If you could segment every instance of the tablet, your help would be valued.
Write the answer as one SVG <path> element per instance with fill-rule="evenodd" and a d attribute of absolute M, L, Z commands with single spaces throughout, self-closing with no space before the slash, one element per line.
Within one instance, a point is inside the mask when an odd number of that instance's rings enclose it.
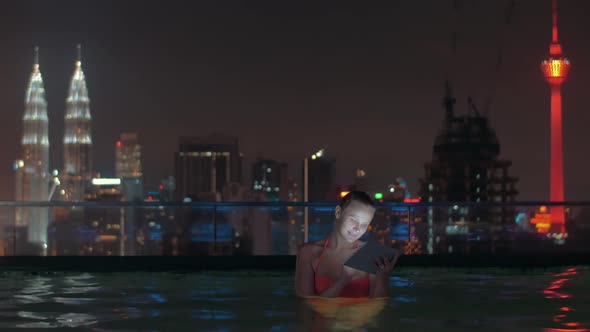
<path fill-rule="evenodd" d="M 375 262 L 378 256 L 386 256 L 391 260 L 400 252 L 394 248 L 383 246 L 373 241 L 369 241 L 354 253 L 344 264 L 349 267 L 366 272 L 370 274 L 377 274 L 377 266 Z"/>

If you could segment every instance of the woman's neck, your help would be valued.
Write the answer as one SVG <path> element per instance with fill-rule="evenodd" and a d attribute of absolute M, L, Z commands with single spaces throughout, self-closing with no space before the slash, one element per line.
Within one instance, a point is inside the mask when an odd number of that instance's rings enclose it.
<path fill-rule="evenodd" d="M 332 231 L 329 236 L 327 240 L 329 241 L 328 247 L 336 249 L 350 249 L 355 248 L 355 243 L 350 243 L 337 233 L 338 232 Z"/>

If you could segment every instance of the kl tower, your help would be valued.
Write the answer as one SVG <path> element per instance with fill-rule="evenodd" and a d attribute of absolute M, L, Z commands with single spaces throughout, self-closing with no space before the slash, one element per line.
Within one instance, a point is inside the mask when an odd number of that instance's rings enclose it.
<path fill-rule="evenodd" d="M 570 63 L 563 55 L 561 46 L 558 40 L 557 13 L 557 4 L 556 0 L 552 0 L 552 40 L 549 50 L 549 57 L 541 63 L 541 69 L 546 80 L 549 83 L 551 91 L 551 102 L 550 137 L 551 141 L 550 152 L 550 201 L 555 202 L 564 202 L 564 185 L 562 123 L 562 109 L 561 86 L 565 80 L 570 69 Z M 550 210 L 551 226 L 551 231 L 556 232 L 565 233 L 565 215 L 563 206 L 552 206 Z"/>

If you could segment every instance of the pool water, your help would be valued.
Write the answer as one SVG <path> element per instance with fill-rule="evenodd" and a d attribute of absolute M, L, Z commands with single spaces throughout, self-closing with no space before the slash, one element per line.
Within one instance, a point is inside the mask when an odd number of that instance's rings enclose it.
<path fill-rule="evenodd" d="M 106 274 L 72 273 L 35 274 L 15 272 L 0 272 L 0 329 L 69 328 L 73 330 L 110 331 L 359 331 L 590 331 L 590 269 L 586 267 L 570 267 L 550 270 L 456 269 L 433 269 L 399 268 L 390 279 L 391 299 L 384 301 L 369 301 L 345 304 L 317 299 L 306 301 L 298 300 L 293 296 L 293 272 L 232 271 L 178 274 L 166 273 L 118 273 Z"/>

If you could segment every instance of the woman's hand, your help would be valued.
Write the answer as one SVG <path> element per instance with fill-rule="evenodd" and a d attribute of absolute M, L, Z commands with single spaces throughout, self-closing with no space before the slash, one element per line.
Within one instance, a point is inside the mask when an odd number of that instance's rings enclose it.
<path fill-rule="evenodd" d="M 376 259 L 375 264 L 376 264 L 378 269 L 376 275 L 379 277 L 383 277 L 387 278 L 392 271 L 397 259 L 397 256 L 390 260 L 385 256 L 381 256 Z"/>
<path fill-rule="evenodd" d="M 387 256 L 378 257 L 375 261 L 377 267 L 377 271 L 375 275 L 371 277 L 370 295 L 368 296 L 373 298 L 388 297 L 389 280 L 389 276 L 393 269 L 400 255 L 396 253 L 394 258 L 390 260 Z"/>

